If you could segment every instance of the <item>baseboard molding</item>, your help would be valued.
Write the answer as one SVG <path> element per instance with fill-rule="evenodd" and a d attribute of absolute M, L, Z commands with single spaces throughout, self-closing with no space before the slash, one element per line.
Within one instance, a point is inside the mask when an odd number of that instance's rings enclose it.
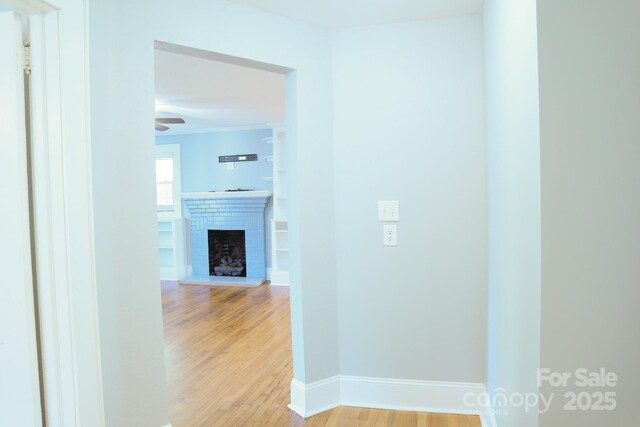
<path fill-rule="evenodd" d="M 498 425 L 495 416 L 494 410 L 490 403 L 491 399 L 487 399 L 487 406 L 484 408 L 484 412 L 480 415 L 481 421 L 483 427 L 498 427 Z"/>
<path fill-rule="evenodd" d="M 285 271 L 272 270 L 271 273 L 271 285 L 276 286 L 289 286 L 289 273 Z"/>
<path fill-rule="evenodd" d="M 296 379 L 292 379 L 291 384 L 291 402 L 288 406 L 292 410 L 305 418 L 325 411 L 340 406 L 340 376 L 336 376 L 306 385 Z"/>
<path fill-rule="evenodd" d="M 467 394 L 479 395 L 487 392 L 484 384 L 476 383 L 440 382 L 351 376 L 340 375 L 306 385 L 295 379 L 291 381 L 291 403 L 288 407 L 305 418 L 339 406 L 350 406 L 394 410 L 477 415 L 481 417 L 483 427 L 496 427 L 492 409 L 479 404 L 469 405 L 464 402 Z M 475 402 L 480 399 L 470 399 Z"/>

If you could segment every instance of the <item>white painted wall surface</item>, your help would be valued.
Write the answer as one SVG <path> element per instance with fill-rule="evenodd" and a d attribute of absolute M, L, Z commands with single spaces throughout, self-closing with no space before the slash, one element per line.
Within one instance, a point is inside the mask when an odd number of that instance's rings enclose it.
<path fill-rule="evenodd" d="M 124 7 L 111 0 L 91 0 L 89 17 L 92 162 L 96 259 L 106 426 L 131 427 L 158 427 L 168 424 L 162 320 L 157 243 L 155 193 L 155 132 L 150 124 L 154 120 L 153 100 L 137 95 L 140 91 L 153 91 L 153 42 L 136 36 L 150 32 L 150 19 L 138 19 L 146 9 L 141 2 L 133 2 Z"/>
<path fill-rule="evenodd" d="M 605 389 L 569 388 L 577 392 L 616 391 L 617 407 L 615 411 L 562 411 L 566 389 L 543 388 L 544 393 L 555 392 L 558 401 L 551 411 L 540 418 L 540 427 L 640 426 L 640 414 L 637 404 L 640 400 L 640 315 L 637 305 L 640 300 L 640 141 L 640 3 L 635 0 L 600 1 L 592 0 L 539 0 L 538 7 L 542 188 L 542 322 L 541 365 L 553 370 L 572 371 L 581 367 L 593 370 L 603 367 L 618 374 L 618 387 Z"/>
<path fill-rule="evenodd" d="M 484 20 L 484 42 L 488 191 L 488 344 L 487 387 L 492 395 L 516 393 L 537 392 L 536 370 L 539 365 L 541 236 L 540 227 L 540 144 L 539 133 L 536 16 L 536 2 L 532 0 L 516 2 L 505 0 L 489 0 L 485 3 Z M 537 411 L 526 412 L 521 408 L 498 408 L 497 419 L 499 427 L 532 427 L 538 425 Z"/>
<path fill-rule="evenodd" d="M 297 127 L 288 121 L 289 171 L 294 183 L 290 191 L 291 298 L 292 302 L 294 370 L 297 380 L 311 382 L 336 375 L 338 371 L 333 205 L 331 118 L 330 49 L 329 33 L 325 30 L 222 1 L 121 1 L 91 0 L 90 27 L 93 165 L 97 256 L 107 424 L 122 427 L 160 426 L 167 423 L 163 362 L 160 296 L 156 248 L 154 189 L 154 136 L 151 124 L 154 112 L 153 39 L 286 66 L 297 71 L 286 78 L 287 94 L 297 94 L 297 99 L 288 99 L 287 118 L 297 116 Z"/>
<path fill-rule="evenodd" d="M 336 250 L 338 273 L 341 374 L 348 375 L 443 381 L 484 382 L 486 344 L 486 206 L 481 17 L 473 16 L 460 18 L 337 30 L 333 35 L 334 151 Z M 377 200 L 399 200 L 398 247 L 383 247 L 383 226 L 377 219 Z"/>

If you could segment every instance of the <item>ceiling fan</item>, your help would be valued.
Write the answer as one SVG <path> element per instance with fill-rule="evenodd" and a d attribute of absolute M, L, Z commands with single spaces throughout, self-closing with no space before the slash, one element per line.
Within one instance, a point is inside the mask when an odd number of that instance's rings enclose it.
<path fill-rule="evenodd" d="M 181 118 L 156 118 L 155 121 L 155 130 L 158 131 L 163 132 L 170 129 L 167 125 L 166 127 L 165 124 L 184 124 L 185 120 Z"/>

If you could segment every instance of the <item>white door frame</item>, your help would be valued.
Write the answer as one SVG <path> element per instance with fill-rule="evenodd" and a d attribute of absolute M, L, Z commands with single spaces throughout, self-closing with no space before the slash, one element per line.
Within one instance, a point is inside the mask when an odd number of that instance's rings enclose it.
<path fill-rule="evenodd" d="M 31 79 L 31 150 L 34 227 L 43 385 L 47 426 L 105 426 L 102 390 L 93 230 L 88 71 L 89 59 L 87 42 L 88 0 L 0 0 L 17 11 L 29 16 L 32 70 Z"/>
<path fill-rule="evenodd" d="M 0 12 L 0 108 L 3 122 L 0 128 L 0 198 L 2 205 L 0 212 L 0 242 L 4 243 L 0 249 L 0 265 L 4 274 L 0 283 L 0 403 L 7 406 L 0 411 L 0 425 L 14 425 L 19 424 L 40 426 L 42 421 L 40 395 L 40 383 L 38 367 L 38 353 L 31 244 L 31 229 L 30 224 L 27 141 L 24 87 L 22 17 L 13 11 Z"/>

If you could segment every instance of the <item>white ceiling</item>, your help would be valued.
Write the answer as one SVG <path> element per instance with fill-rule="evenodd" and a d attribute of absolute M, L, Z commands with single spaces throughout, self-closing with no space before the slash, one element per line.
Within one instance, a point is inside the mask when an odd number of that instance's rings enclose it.
<path fill-rule="evenodd" d="M 252 128 L 284 123 L 284 75 L 231 64 L 156 49 L 155 70 L 156 117 L 182 117 L 187 124 L 169 125 L 170 130 L 156 133 L 164 135 L 199 132 L 229 128 Z"/>
<path fill-rule="evenodd" d="M 234 3 L 251 7 L 328 28 L 339 28 L 440 18 L 452 16 L 473 14 L 478 13 L 482 10 L 484 0 L 227 0 Z"/>

